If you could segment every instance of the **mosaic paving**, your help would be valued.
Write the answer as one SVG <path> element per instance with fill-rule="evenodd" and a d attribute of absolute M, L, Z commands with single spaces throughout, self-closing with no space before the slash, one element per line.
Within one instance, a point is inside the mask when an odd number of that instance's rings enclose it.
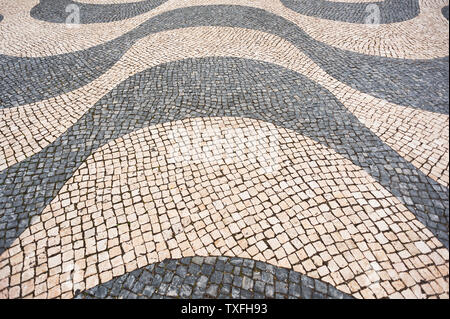
<path fill-rule="evenodd" d="M 406 1 L 330 0 L 78 0 L 0 0 L 0 287 L 0 298 L 449 298 L 449 119 L 448 0 L 410 0 Z"/>
<path fill-rule="evenodd" d="M 221 257 L 188 257 L 183 259 L 168 260 L 139 269 L 133 271 L 90 289 L 78 293 L 75 299 L 126 298 L 130 299 L 188 298 L 211 298 L 230 299 L 243 298 L 260 299 L 264 298 L 293 299 L 303 298 L 308 299 L 349 299 L 353 297 L 341 292 L 332 286 L 316 279 L 311 278 L 294 271 L 276 267 L 269 264 L 248 259 Z"/>

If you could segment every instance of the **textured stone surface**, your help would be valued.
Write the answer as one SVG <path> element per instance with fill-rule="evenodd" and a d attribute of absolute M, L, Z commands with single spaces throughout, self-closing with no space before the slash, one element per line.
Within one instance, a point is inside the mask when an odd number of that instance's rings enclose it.
<path fill-rule="evenodd" d="M 449 213 L 448 24 L 445 0 L 384 1 L 376 3 L 381 13 L 381 25 L 366 24 L 370 1 L 170 0 L 165 1 L 97 0 L 66 1 L 0 0 L 0 114 L 0 298 L 367 298 L 448 298 L 448 217 Z M 65 25 L 67 4 L 80 7 L 81 25 Z"/>
<path fill-rule="evenodd" d="M 78 293 L 74 299 L 97 299 L 110 298 L 114 299 L 181 298 L 212 298 L 227 299 L 244 298 L 319 299 L 349 299 L 353 297 L 338 290 L 332 286 L 294 271 L 276 267 L 269 264 L 248 259 L 221 257 L 191 257 L 179 259 L 167 260 L 141 268 L 90 289 Z"/>
<path fill-rule="evenodd" d="M 42 20 L 54 23 L 65 23 L 68 15 L 66 8 L 71 5 L 76 5 L 80 13 L 80 24 L 95 23 L 103 23 L 127 19 L 144 13 L 151 10 L 168 0 L 153 0 L 137 1 L 133 3 L 123 3 L 95 4 L 78 2 L 70 0 L 41 0 L 30 12 L 31 16 L 36 19 Z"/>
<path fill-rule="evenodd" d="M 356 2 L 345 2 L 321 0 L 280 0 L 285 6 L 299 13 L 324 19 L 335 20 L 353 23 L 365 23 L 371 12 L 368 8 L 369 4 L 373 4 L 377 5 L 380 15 L 379 23 L 393 23 L 411 19 L 415 17 L 419 14 L 419 0 L 388 0 L 376 2 L 376 1 L 368 3 L 364 2 L 360 3 Z"/>
<path fill-rule="evenodd" d="M 188 60 L 162 65 L 136 75 L 121 84 L 104 97 L 70 129 L 53 143 L 37 154 L 1 172 L 0 181 L 4 184 L 0 205 L 4 213 L 0 216 L 3 226 L 2 246 L 7 247 L 29 224 L 30 218 L 40 213 L 59 191 L 61 187 L 92 151 L 111 140 L 146 126 L 190 117 L 209 116 L 241 116 L 259 119 L 292 129 L 334 149 L 357 165 L 365 169 L 386 188 L 404 202 L 428 228 L 448 246 L 448 206 L 446 189 L 420 172 L 382 142 L 379 138 L 366 128 L 326 90 L 296 73 L 277 67 L 258 62 L 224 58 L 211 58 L 197 60 Z"/>

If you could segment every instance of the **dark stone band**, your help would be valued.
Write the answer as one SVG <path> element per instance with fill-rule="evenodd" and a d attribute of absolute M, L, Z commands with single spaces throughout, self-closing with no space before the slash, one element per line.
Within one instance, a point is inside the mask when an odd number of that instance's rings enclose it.
<path fill-rule="evenodd" d="M 263 262 L 240 258 L 218 257 L 189 257 L 178 259 L 170 259 L 141 268 L 84 291 L 77 293 L 74 299 L 122 299 L 199 298 L 208 298 L 231 299 L 241 298 L 250 299 L 270 298 L 291 299 L 354 299 L 325 282 L 307 276 L 294 271 L 274 266 Z"/>
<path fill-rule="evenodd" d="M 400 22 L 415 18 L 420 13 L 419 0 L 394 0 L 376 1 L 368 3 L 349 3 L 333 1 L 319 0 L 280 0 L 286 7 L 298 13 L 323 19 L 354 23 L 366 23 L 366 19 L 370 19 L 372 13 L 370 6 L 376 5 L 379 11 L 380 17 L 379 24 L 384 24 Z"/>
<path fill-rule="evenodd" d="M 70 5 L 76 5 L 79 9 L 81 24 L 100 23 L 104 23 L 123 20 L 131 18 L 149 11 L 166 2 L 168 0 L 153 0 L 137 1 L 133 3 L 105 4 L 93 4 L 85 3 L 69 0 L 40 0 L 39 4 L 32 8 L 30 15 L 36 19 L 53 23 L 66 23 L 66 19 L 70 14 L 70 12 L 66 12 L 66 8 Z"/>

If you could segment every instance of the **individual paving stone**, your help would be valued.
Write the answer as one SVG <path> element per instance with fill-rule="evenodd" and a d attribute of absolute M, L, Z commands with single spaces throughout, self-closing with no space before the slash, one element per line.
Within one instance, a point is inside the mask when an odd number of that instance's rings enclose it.
<path fill-rule="evenodd" d="M 201 272 L 201 269 L 199 265 L 195 263 L 193 263 L 189 265 L 188 272 L 189 273 L 197 275 L 198 274 Z"/>
<path fill-rule="evenodd" d="M 179 265 L 176 269 L 176 274 L 181 277 L 185 277 L 187 273 L 188 269 L 187 270 L 187 266 L 183 265 Z"/>
<path fill-rule="evenodd" d="M 289 279 L 288 279 L 290 282 L 299 283 L 301 279 L 301 276 L 298 275 L 300 274 L 294 271 L 289 271 Z"/>
<path fill-rule="evenodd" d="M 180 289 L 180 292 L 179 297 L 184 299 L 189 298 L 192 292 L 192 289 L 190 285 L 182 285 Z"/>
<path fill-rule="evenodd" d="M 323 294 L 327 294 L 328 290 L 328 286 L 322 282 L 317 280 L 315 280 L 315 287 L 316 291 L 321 293 Z"/>
<path fill-rule="evenodd" d="M 241 290 L 240 298 L 243 299 L 250 299 L 252 298 L 254 294 L 252 292 L 245 290 Z"/>
<path fill-rule="evenodd" d="M 287 282 L 289 275 L 289 270 L 283 268 L 279 268 L 275 270 L 276 279 L 279 281 L 283 282 Z"/>
<path fill-rule="evenodd" d="M 313 290 L 308 286 L 304 286 L 306 287 L 302 287 L 302 291 L 301 296 L 302 299 L 312 299 L 314 298 L 313 294 Z"/>
<path fill-rule="evenodd" d="M 262 272 L 261 275 L 261 279 L 264 283 L 268 284 L 273 285 L 274 279 L 274 277 L 272 273 L 268 272 Z"/>
<path fill-rule="evenodd" d="M 373 3 L 355 3 L 321 0 L 280 0 L 285 6 L 299 13 L 310 16 L 318 17 L 324 19 L 355 23 L 366 23 L 371 11 L 368 9 L 368 5 Z M 392 23 L 399 22 L 411 19 L 417 16 L 420 12 L 418 0 L 386 0 L 381 2 L 373 2 L 376 4 L 380 14 L 379 23 Z"/>
<path fill-rule="evenodd" d="M 289 294 L 290 298 L 291 296 L 296 298 L 300 298 L 301 294 L 301 286 L 296 284 L 290 284 L 289 287 Z M 337 297 L 336 299 L 338 299 Z"/>
<path fill-rule="evenodd" d="M 144 13 L 153 9 L 167 1 L 168 0 L 147 0 L 131 3 L 123 3 L 97 4 L 78 2 L 70 0 L 42 0 L 31 10 L 30 14 L 33 18 L 54 23 L 66 23 L 67 18 L 72 11 L 72 7 L 76 5 L 80 13 L 79 24 L 98 23 L 104 23 L 132 18 L 133 17 Z M 68 13 L 65 8 L 70 8 Z"/>
<path fill-rule="evenodd" d="M 233 277 L 231 273 L 229 273 L 230 269 L 231 268 L 225 267 L 223 271 L 224 271 L 224 276 L 223 283 L 226 285 L 228 285 L 232 283 L 233 281 Z"/>
<path fill-rule="evenodd" d="M 265 283 L 260 281 L 255 281 L 254 290 L 257 294 L 258 293 L 264 294 L 265 288 Z"/>
<path fill-rule="evenodd" d="M 195 277 L 188 272 L 187 278 L 186 276 L 183 282 L 186 285 L 193 286 L 195 283 Z"/>
<path fill-rule="evenodd" d="M 170 283 L 173 277 L 173 273 L 166 273 L 163 278 L 163 282 Z"/>
<path fill-rule="evenodd" d="M 416 216 L 423 223 L 448 247 L 448 189 L 426 176 L 384 143 L 354 116 L 327 90 L 295 72 L 267 63 L 235 58 L 188 59 L 158 66 L 132 76 L 106 95 L 63 135 L 40 152 L 0 173 L 0 184 L 3 188 L 0 198 L 0 224 L 6 225 L 6 229 L 0 230 L 0 253 L 29 225 L 32 217 L 40 214 L 56 195 L 62 186 L 93 151 L 112 140 L 144 127 L 191 117 L 228 116 L 246 117 L 263 120 L 293 130 L 335 150 L 372 175 L 378 182 L 407 206 Z"/>
<path fill-rule="evenodd" d="M 218 294 L 218 290 L 219 286 L 215 284 L 210 284 L 206 291 L 206 295 L 209 297 L 216 298 Z"/>
<path fill-rule="evenodd" d="M 250 268 L 244 267 L 242 268 L 241 269 L 241 273 L 244 275 L 249 275 L 252 271 Z"/>
<path fill-rule="evenodd" d="M 266 285 L 265 290 L 265 296 L 267 296 L 267 298 L 273 298 L 275 297 L 274 290 L 274 286 L 270 285 Z M 310 297 L 306 298 L 302 298 L 305 299 L 310 299 Z"/>
<path fill-rule="evenodd" d="M 125 298 L 129 299 L 134 298 L 151 298 L 155 296 L 162 297 L 187 298 L 194 297 L 192 286 L 184 284 L 172 283 L 162 288 L 162 284 L 157 280 L 158 284 L 154 284 L 152 280 L 152 276 L 159 276 L 154 270 L 147 266 L 143 270 L 137 279 L 139 286 L 134 285 L 131 289 L 125 283 L 129 280 L 127 275 L 122 275 L 127 278 L 123 280 L 115 279 L 87 290 L 80 292 L 74 297 L 75 299 L 100 298 Z M 241 298 L 274 298 L 275 294 L 279 298 L 292 298 L 297 299 L 302 297 L 301 292 L 304 287 L 310 289 L 302 284 L 288 283 L 279 283 L 278 290 L 274 291 L 273 286 L 268 286 L 268 289 L 264 289 L 264 284 L 256 280 L 255 275 L 259 270 L 253 265 L 253 276 L 240 278 L 243 283 L 242 288 L 216 284 L 206 277 L 198 274 L 188 274 L 195 278 L 194 286 L 199 288 L 195 297 L 200 298 L 218 298 L 222 299 Z M 320 284 L 327 288 L 317 291 L 313 288 L 310 291 L 309 298 L 320 298 L 337 299 L 350 298 L 352 297 L 325 283 Z M 247 259 L 225 258 L 224 263 L 227 264 L 244 263 L 255 265 L 254 261 Z M 167 263 L 161 262 L 157 265 L 164 269 L 166 273 L 171 273 L 175 275 L 174 271 L 167 267 Z M 175 262 L 178 268 L 183 264 L 180 259 L 174 259 L 170 262 Z M 220 272 L 221 276 L 229 275 L 236 279 L 237 277 L 230 273 Z M 193 263 L 192 258 L 182 258 L 190 264 Z M 307 276 L 294 272 L 298 278 L 304 278 Z M 150 274 L 150 276 L 143 276 L 144 272 Z M 274 267 L 275 272 L 282 268 Z M 218 257 L 212 257 L 217 261 Z M 213 273 L 219 273 L 217 269 Z M 315 280 L 316 284 L 321 281 Z M 305 282 L 303 279 L 299 282 Z"/>
<path fill-rule="evenodd" d="M 240 273 L 238 272 L 234 272 L 233 275 L 234 275 L 234 279 L 232 283 L 232 285 L 238 288 L 241 288 L 242 286 L 243 278 L 242 278 Z"/>
<path fill-rule="evenodd" d="M 213 266 L 212 266 L 208 264 L 204 264 L 201 269 L 202 269 L 201 272 L 203 274 L 206 276 L 210 276 L 213 270 L 214 270 Z"/>
<path fill-rule="evenodd" d="M 280 281 L 276 281 L 275 284 L 275 292 L 278 294 L 284 295 L 288 294 L 288 288 L 289 290 L 288 284 L 285 283 Z"/>
<path fill-rule="evenodd" d="M 223 274 L 224 268 L 218 269 L 218 267 L 216 267 L 216 269 L 213 273 L 210 278 L 210 282 L 217 284 L 220 284 L 222 282 L 223 278 Z"/>

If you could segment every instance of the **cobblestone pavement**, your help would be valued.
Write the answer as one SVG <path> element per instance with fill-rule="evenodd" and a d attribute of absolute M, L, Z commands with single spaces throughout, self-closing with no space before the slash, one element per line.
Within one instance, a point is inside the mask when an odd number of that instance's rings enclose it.
<path fill-rule="evenodd" d="M 319 280 L 311 278 L 294 271 L 283 268 L 275 267 L 269 264 L 249 259 L 221 257 L 188 257 L 186 258 L 168 260 L 139 269 L 133 271 L 90 289 L 80 292 L 76 295 L 75 299 L 118 298 L 140 299 L 152 298 L 156 299 L 163 298 L 218 298 L 222 299 L 249 298 L 259 299 L 263 298 L 294 299 L 302 298 L 309 299 L 349 299 L 353 297 L 341 292 L 332 286 Z"/>
<path fill-rule="evenodd" d="M 410 0 L 406 1 L 330 0 L 78 0 L 0 0 L 0 298 L 449 298 L 449 119 L 448 0 Z"/>

